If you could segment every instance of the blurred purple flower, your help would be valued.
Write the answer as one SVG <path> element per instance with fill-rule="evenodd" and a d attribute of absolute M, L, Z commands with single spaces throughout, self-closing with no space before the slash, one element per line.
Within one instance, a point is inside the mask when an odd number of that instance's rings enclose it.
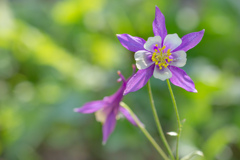
<path fill-rule="evenodd" d="M 96 118 L 97 121 L 102 122 L 103 126 L 102 130 L 103 134 L 103 144 L 105 144 L 108 138 L 115 128 L 116 122 L 120 115 L 120 113 L 125 116 L 126 119 L 134 125 L 137 126 L 136 122 L 134 120 L 127 109 L 121 106 L 120 103 L 122 101 L 123 97 L 123 93 L 126 88 L 126 87 L 128 80 L 126 80 L 122 74 L 118 70 L 118 76 L 119 74 L 120 78 L 118 82 L 122 81 L 122 84 L 118 91 L 112 95 L 108 97 L 104 97 L 103 100 L 99 100 L 86 103 L 80 108 L 75 108 L 74 111 L 77 112 L 86 114 L 93 113 L 95 112 Z M 135 66 L 133 66 L 134 72 L 135 74 Z"/>
<path fill-rule="evenodd" d="M 136 91 L 140 89 L 145 85 L 152 75 L 157 78 L 163 81 L 169 79 L 175 85 L 181 87 L 186 90 L 190 92 L 197 92 L 194 84 L 190 77 L 187 75 L 185 71 L 179 68 L 185 65 L 187 60 L 186 56 L 186 52 L 190 49 L 196 46 L 201 40 L 204 34 L 204 30 L 198 32 L 194 32 L 186 35 L 181 38 L 176 34 L 167 34 L 164 15 L 161 12 L 157 6 L 156 7 L 155 18 L 153 22 L 153 27 L 154 37 L 149 37 L 147 41 L 141 38 L 132 36 L 127 34 L 118 34 L 117 36 L 121 44 L 127 49 L 136 53 L 134 56 L 136 61 L 136 65 L 139 70 L 129 81 L 127 84 L 126 90 L 124 91 L 124 95 Z"/>

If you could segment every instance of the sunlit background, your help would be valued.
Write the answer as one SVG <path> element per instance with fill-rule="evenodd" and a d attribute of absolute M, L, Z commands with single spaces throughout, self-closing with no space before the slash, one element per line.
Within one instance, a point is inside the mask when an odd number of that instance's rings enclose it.
<path fill-rule="evenodd" d="M 0 0 L 0 160 L 150 160 L 159 159 L 158 154 L 141 132 L 124 119 L 119 120 L 115 130 L 104 147 L 102 143 L 102 135 L 101 124 L 96 121 L 93 114 L 85 115 L 72 112 L 74 108 L 79 107 L 88 101 L 97 100 L 114 93 L 120 85 L 116 80 L 118 79 L 117 70 L 121 70 L 126 77 L 132 74 L 131 66 L 134 62 L 133 53 L 122 47 L 115 34 L 126 33 L 146 39 L 153 36 L 152 27 L 156 4 L 165 15 L 168 33 L 177 33 L 181 37 L 188 33 L 206 29 L 205 34 L 200 44 L 194 48 L 188 51 L 188 61 L 184 69 L 195 83 L 198 93 L 190 93 L 176 86 L 172 86 L 177 100 L 181 118 L 186 120 L 183 126 L 180 149 L 181 157 L 196 150 L 202 150 L 206 158 L 196 157 L 192 160 L 240 160 L 240 29 L 240 0 L 93 0 Z M 177 131 L 177 124 L 166 82 L 151 78 L 152 88 L 159 116 L 165 132 Z M 137 92 L 129 94 L 123 99 L 139 117 L 156 140 L 160 142 L 151 111 L 146 86 Z M 176 138 L 167 136 L 173 150 Z"/>

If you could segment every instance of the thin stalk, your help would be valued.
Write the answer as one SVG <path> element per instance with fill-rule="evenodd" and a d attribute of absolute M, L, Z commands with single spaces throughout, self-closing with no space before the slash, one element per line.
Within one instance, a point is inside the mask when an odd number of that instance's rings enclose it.
<path fill-rule="evenodd" d="M 151 104 L 151 106 L 153 113 L 156 124 L 160 135 L 160 137 L 162 140 L 165 146 L 166 147 L 169 154 L 172 160 L 176 160 L 175 159 L 168 143 L 162 129 L 157 113 L 155 106 L 153 96 L 152 94 L 150 81 L 149 79 L 147 86 L 148 86 L 148 91 Z"/>
<path fill-rule="evenodd" d="M 146 137 L 151 143 L 158 152 L 164 159 L 165 160 L 169 160 L 169 158 L 167 156 L 161 148 L 156 142 L 153 138 L 141 123 L 137 117 L 135 115 L 129 107 L 128 105 L 127 105 L 123 102 L 119 103 L 121 104 L 121 106 L 128 110 L 130 114 L 140 129 Z"/>
<path fill-rule="evenodd" d="M 177 107 L 176 101 L 173 93 L 169 79 L 167 79 L 167 82 L 169 90 L 172 100 L 173 104 L 177 119 L 178 127 L 177 143 L 176 144 L 176 160 L 179 160 L 179 141 L 181 133 L 182 127 L 179 114 Z"/>

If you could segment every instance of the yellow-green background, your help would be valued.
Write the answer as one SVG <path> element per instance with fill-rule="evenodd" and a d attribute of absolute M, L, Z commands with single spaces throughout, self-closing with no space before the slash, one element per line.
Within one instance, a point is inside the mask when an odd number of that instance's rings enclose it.
<path fill-rule="evenodd" d="M 118 77 L 115 71 L 120 70 L 127 77 L 131 75 L 131 64 L 135 63 L 133 57 L 133 53 L 122 47 L 115 35 L 126 33 L 146 39 L 153 36 L 152 25 L 155 14 L 155 4 L 159 7 L 165 16 L 168 33 L 177 33 L 181 37 L 188 33 L 205 29 L 205 35 L 199 45 L 188 51 L 188 61 L 184 69 L 195 83 L 198 93 L 190 93 L 176 86 L 172 86 L 178 103 L 181 119 L 185 119 L 180 145 L 180 155 L 182 156 L 197 150 L 203 151 L 206 160 L 240 160 L 240 30 L 240 0 L 234 0 L 8 0 L 0 0 L 0 160 L 141 160 L 160 159 L 157 153 L 138 128 L 134 127 L 125 119 L 118 120 L 115 130 L 104 147 L 101 143 L 102 137 L 101 124 L 95 121 L 94 115 L 85 115 L 72 112 L 74 108 L 79 107 L 88 101 L 97 100 L 114 93 L 120 85 L 116 81 Z M 166 83 L 156 79 L 151 78 L 152 87 L 158 113 L 165 132 L 176 131 L 176 119 Z M 140 90 L 127 95 L 124 100 L 139 117 L 156 140 L 160 142 L 151 111 L 146 86 Z M 169 142 L 174 150 L 176 137 L 167 136 Z"/>

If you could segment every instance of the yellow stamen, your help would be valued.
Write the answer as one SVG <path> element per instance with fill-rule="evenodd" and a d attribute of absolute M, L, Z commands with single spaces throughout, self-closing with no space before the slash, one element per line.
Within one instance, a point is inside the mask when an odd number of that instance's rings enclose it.
<path fill-rule="evenodd" d="M 167 47 L 165 46 L 163 46 L 162 49 L 163 50 Z"/>
<path fill-rule="evenodd" d="M 164 48 L 165 50 L 166 46 L 161 47 L 163 48 L 158 48 L 158 46 L 156 43 L 155 47 L 156 45 L 157 49 L 153 49 L 156 51 L 152 54 L 152 58 L 151 58 L 154 63 L 155 61 L 155 65 L 158 65 L 159 69 L 162 69 L 164 66 L 166 69 L 169 64 L 169 62 L 174 61 L 168 57 L 173 53 L 169 52 L 172 50 L 168 49 L 165 53 Z"/>

